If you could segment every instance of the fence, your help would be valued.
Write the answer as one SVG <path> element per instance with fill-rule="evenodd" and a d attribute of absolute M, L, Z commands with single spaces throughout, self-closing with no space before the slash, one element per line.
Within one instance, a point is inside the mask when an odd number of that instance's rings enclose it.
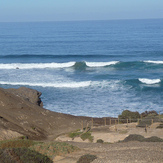
<path fill-rule="evenodd" d="M 129 123 L 133 123 L 133 122 L 137 123 L 137 126 L 140 127 L 146 127 L 151 125 L 155 122 L 162 122 L 163 124 L 163 117 L 161 117 L 160 112 L 157 118 L 151 117 L 143 118 L 141 115 L 141 118 L 134 119 L 128 118 L 127 119 L 113 118 L 103 117 L 105 118 L 92 118 L 88 121 L 82 121 L 81 124 L 81 128 L 83 131 L 83 128 L 88 128 L 89 126 L 89 128 L 101 126 L 114 125 L 122 124 L 126 123 L 127 127 Z"/>

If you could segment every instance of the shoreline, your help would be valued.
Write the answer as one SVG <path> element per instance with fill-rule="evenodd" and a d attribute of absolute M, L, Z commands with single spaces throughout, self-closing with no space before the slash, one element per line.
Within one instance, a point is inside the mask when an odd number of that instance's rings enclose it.
<path fill-rule="evenodd" d="M 109 125 L 118 125 L 121 123 L 129 123 L 133 122 L 133 118 L 137 118 L 135 122 L 140 118 L 140 114 L 137 112 L 132 112 L 127 110 L 122 113 L 119 118 L 111 117 L 106 117 L 98 118 L 82 116 L 75 116 L 67 114 L 59 113 L 48 110 L 43 107 L 43 103 L 40 98 L 41 92 L 29 88 L 23 87 L 19 87 L 21 88 L 15 89 L 11 88 L 7 89 L 0 88 L 0 128 L 4 130 L 5 129 L 7 134 L 11 132 L 26 136 L 30 139 L 38 139 L 42 140 L 46 139 L 51 140 L 60 135 L 79 129 L 90 127 L 97 127 L 101 126 L 101 127 Z M 154 111 L 149 112 L 144 112 L 142 115 L 144 116 L 150 114 L 158 114 Z M 123 114 L 128 115 L 129 118 L 124 117 Z"/>

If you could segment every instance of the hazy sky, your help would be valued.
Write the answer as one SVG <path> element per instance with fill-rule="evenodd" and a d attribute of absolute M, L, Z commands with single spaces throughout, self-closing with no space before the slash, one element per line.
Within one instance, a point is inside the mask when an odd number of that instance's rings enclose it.
<path fill-rule="evenodd" d="M 156 18 L 163 18 L 163 0 L 0 0 L 0 22 L 9 21 L 52 21 L 75 20 L 99 20 L 120 19 L 133 19 Z"/>

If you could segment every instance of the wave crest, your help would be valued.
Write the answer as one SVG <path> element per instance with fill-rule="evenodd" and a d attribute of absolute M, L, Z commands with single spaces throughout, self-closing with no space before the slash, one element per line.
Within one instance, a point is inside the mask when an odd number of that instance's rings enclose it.
<path fill-rule="evenodd" d="M 159 79 L 149 79 L 143 78 L 139 78 L 138 80 L 143 83 L 148 84 L 157 84 L 161 82 L 161 80 Z"/>
<path fill-rule="evenodd" d="M 0 64 L 0 69 L 37 69 L 54 68 L 64 68 L 73 67 L 73 66 L 77 69 L 82 69 L 88 67 L 101 67 L 106 66 L 113 65 L 117 63 L 118 63 L 118 61 L 104 62 L 77 62 L 71 61 L 73 62 L 57 63 L 53 63 L 55 62 L 49 63 L 16 63 L 4 64 Z"/>
<path fill-rule="evenodd" d="M 18 85 L 27 86 L 25 85 L 31 86 L 46 87 L 62 88 L 74 88 L 87 87 L 91 85 L 91 81 L 76 82 L 62 83 L 35 83 L 19 82 L 8 82 L 0 81 L 0 84 L 5 85 L 16 85 L 14 86 Z"/>
<path fill-rule="evenodd" d="M 149 60 L 147 61 L 143 61 L 147 63 L 159 64 L 163 64 L 163 61 L 153 61 Z"/>
<path fill-rule="evenodd" d="M 56 63 L 52 62 L 53 63 L 18 63 L 4 64 L 0 64 L 0 69 L 37 69 L 52 68 L 65 68 L 73 66 L 75 63 L 75 62 L 60 63 Z"/>
<path fill-rule="evenodd" d="M 111 61 L 109 62 L 86 62 L 86 65 L 89 67 L 102 67 L 106 66 L 113 65 L 117 64 L 119 61 Z"/>

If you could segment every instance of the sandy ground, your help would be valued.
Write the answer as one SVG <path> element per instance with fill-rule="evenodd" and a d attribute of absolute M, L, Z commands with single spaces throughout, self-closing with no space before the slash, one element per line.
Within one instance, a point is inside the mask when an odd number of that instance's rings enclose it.
<path fill-rule="evenodd" d="M 146 138 L 153 136 L 155 136 L 159 137 L 163 139 L 163 129 L 156 129 L 156 127 L 161 123 L 154 123 L 149 127 L 147 128 L 147 132 L 145 132 L 145 128 L 136 127 L 137 123 L 129 123 L 128 125 L 126 124 L 122 124 L 109 126 L 95 127 L 91 129 L 92 134 L 90 134 L 94 137 L 94 141 L 92 142 L 96 143 L 98 139 L 102 139 L 104 142 L 113 143 L 123 140 L 128 136 L 131 134 L 136 134 L 144 136 Z M 78 142 L 82 142 L 84 141 L 81 138 L 77 137 L 72 140 L 67 134 L 65 134 L 56 138 L 57 141 L 71 141 Z M 90 141 L 86 140 L 83 142 L 89 142 Z"/>
<path fill-rule="evenodd" d="M 54 162 L 61 163 L 76 163 L 77 161 L 82 155 L 87 154 L 92 154 L 97 156 L 98 158 L 92 162 L 95 163 L 133 163 L 137 162 L 142 163 L 163 163 L 163 143 L 157 142 L 127 142 L 115 143 L 120 140 L 124 140 L 123 139 L 131 134 L 137 134 L 142 135 L 147 138 L 147 137 L 156 136 L 162 138 L 163 138 L 163 129 L 156 129 L 156 128 L 159 124 L 160 123 L 155 123 L 149 127 L 147 128 L 147 132 L 145 132 L 145 129 L 136 127 L 137 123 L 132 123 L 130 124 L 123 124 L 108 126 L 99 127 L 95 127 L 91 129 L 92 133 L 92 136 L 94 136 L 94 142 L 90 143 L 88 140 L 83 142 L 79 137 L 73 140 L 66 135 L 62 135 L 57 138 L 56 140 L 61 141 L 65 141 L 80 148 L 81 150 L 77 152 L 64 156 L 57 156 L 54 158 Z M 101 139 L 105 142 L 104 144 L 98 143 L 96 143 L 97 139 Z"/>

